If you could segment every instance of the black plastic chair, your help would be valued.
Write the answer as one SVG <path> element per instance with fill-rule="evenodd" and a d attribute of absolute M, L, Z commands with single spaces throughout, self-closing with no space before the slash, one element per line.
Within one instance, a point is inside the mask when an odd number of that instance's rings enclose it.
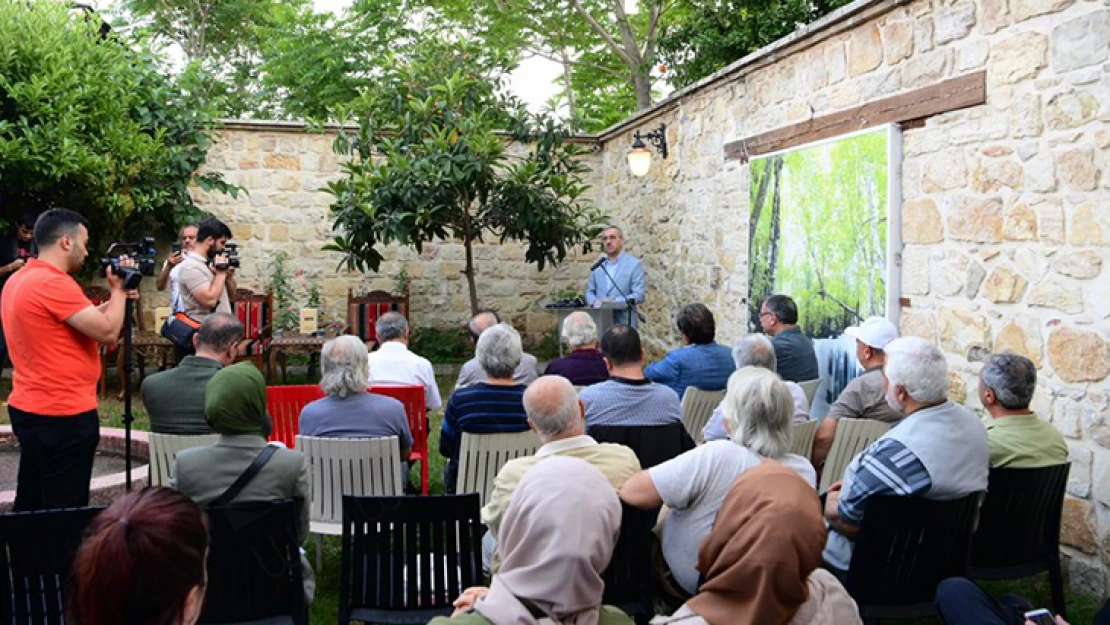
<path fill-rule="evenodd" d="M 597 441 L 625 445 L 635 452 L 643 469 L 647 469 L 666 461 L 694 448 L 695 443 L 681 422 L 661 426 L 592 426 L 587 428 L 587 433 Z"/>
<path fill-rule="evenodd" d="M 898 619 L 919 618 L 935 614 L 934 601 L 937 587 L 944 578 L 967 575 L 972 534 L 982 493 L 974 493 L 959 499 L 940 501 L 917 497 L 877 496 L 869 499 L 847 574 L 846 588 L 858 604 L 861 617 L 869 623 L 885 618 Z"/>
<path fill-rule="evenodd" d="M 210 522 L 210 545 L 207 593 L 199 623 L 212 624 L 254 622 L 308 624 L 298 532 L 300 501 L 291 499 L 277 502 L 241 503 L 207 509 Z"/>
<path fill-rule="evenodd" d="M 480 521 L 479 494 L 408 497 L 343 496 L 343 528 L 338 621 L 342 625 L 354 620 L 370 623 L 423 625 L 436 616 L 452 614 L 452 602 L 467 588 L 482 583 L 481 541 L 484 529 Z"/>
<path fill-rule="evenodd" d="M 622 521 L 619 538 L 609 565 L 602 575 L 605 586 L 602 604 L 618 607 L 642 625 L 646 624 L 654 615 L 652 565 L 652 529 L 656 522 L 659 509 L 641 510 L 622 502 Z"/>
<path fill-rule="evenodd" d="M 0 515 L 0 622 L 24 625 L 51 625 L 64 623 L 65 600 L 71 566 L 86 529 L 91 521 L 104 507 L 78 508 L 25 512 Z"/>
<path fill-rule="evenodd" d="M 1046 570 L 1049 574 L 1055 613 L 1065 616 L 1065 602 L 1059 552 L 1059 541 L 1062 510 L 1070 463 L 1040 468 L 994 468 L 990 473 L 988 491 L 980 513 L 979 525 L 974 537 L 971 561 L 971 577 L 979 579 L 1012 579 L 1032 576 Z"/>

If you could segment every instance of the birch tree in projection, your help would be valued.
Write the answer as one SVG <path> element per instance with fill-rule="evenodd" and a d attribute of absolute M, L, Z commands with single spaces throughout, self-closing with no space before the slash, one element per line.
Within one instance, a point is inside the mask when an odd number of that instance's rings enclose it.
<path fill-rule="evenodd" d="M 751 186 L 749 245 L 750 263 L 749 310 L 751 328 L 758 331 L 761 300 L 774 293 L 788 294 L 797 301 L 801 331 L 812 337 L 834 337 L 866 317 L 886 314 L 887 237 L 888 223 L 887 189 L 888 181 L 887 130 L 880 130 L 805 147 L 750 162 Z"/>

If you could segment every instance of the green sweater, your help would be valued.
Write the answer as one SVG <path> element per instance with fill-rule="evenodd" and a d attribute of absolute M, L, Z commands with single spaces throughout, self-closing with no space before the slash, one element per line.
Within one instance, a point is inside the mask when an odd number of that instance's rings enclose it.
<path fill-rule="evenodd" d="M 1068 459 L 1068 448 L 1061 433 L 1052 425 L 1039 419 L 1033 414 L 992 418 L 988 416 L 984 419 L 990 452 L 990 463 L 992 468 L 1032 468 L 1049 466 L 1066 463 Z"/>
<path fill-rule="evenodd" d="M 493 625 L 493 623 L 475 610 L 472 610 L 454 617 L 437 617 L 429 621 L 428 625 Z M 603 605 L 600 609 L 598 625 L 634 625 L 634 620 L 618 608 L 611 606 Z"/>
<path fill-rule="evenodd" d="M 213 359 L 189 355 L 173 369 L 149 376 L 143 382 L 141 389 L 143 402 L 150 416 L 151 432 L 178 435 L 193 435 L 214 433 L 205 419 L 205 389 L 209 381 L 223 366 Z"/>

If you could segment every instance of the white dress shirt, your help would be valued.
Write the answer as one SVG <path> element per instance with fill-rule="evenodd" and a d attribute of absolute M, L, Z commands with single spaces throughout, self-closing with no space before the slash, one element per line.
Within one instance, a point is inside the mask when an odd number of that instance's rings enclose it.
<path fill-rule="evenodd" d="M 412 384 L 425 386 L 426 409 L 431 410 L 439 408 L 442 404 L 432 365 L 430 361 L 409 351 L 406 344 L 400 341 L 389 341 L 382 344 L 377 351 L 370 353 L 368 357 L 369 367 L 369 384 L 383 383 L 388 384 Z"/>

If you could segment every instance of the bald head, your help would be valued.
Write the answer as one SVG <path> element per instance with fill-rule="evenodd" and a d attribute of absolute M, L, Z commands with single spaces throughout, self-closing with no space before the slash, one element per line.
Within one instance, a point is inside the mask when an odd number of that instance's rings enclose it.
<path fill-rule="evenodd" d="M 545 442 L 581 435 L 585 433 L 583 416 L 584 412 L 575 389 L 566 378 L 556 375 L 546 375 L 539 378 L 528 387 L 523 398 L 524 407 L 530 423 L 541 440 Z"/>
<path fill-rule="evenodd" d="M 498 324 L 501 320 L 498 314 L 494 311 L 490 310 L 480 312 L 471 318 L 467 327 L 472 339 L 476 341 L 485 330 L 494 325 Z"/>

